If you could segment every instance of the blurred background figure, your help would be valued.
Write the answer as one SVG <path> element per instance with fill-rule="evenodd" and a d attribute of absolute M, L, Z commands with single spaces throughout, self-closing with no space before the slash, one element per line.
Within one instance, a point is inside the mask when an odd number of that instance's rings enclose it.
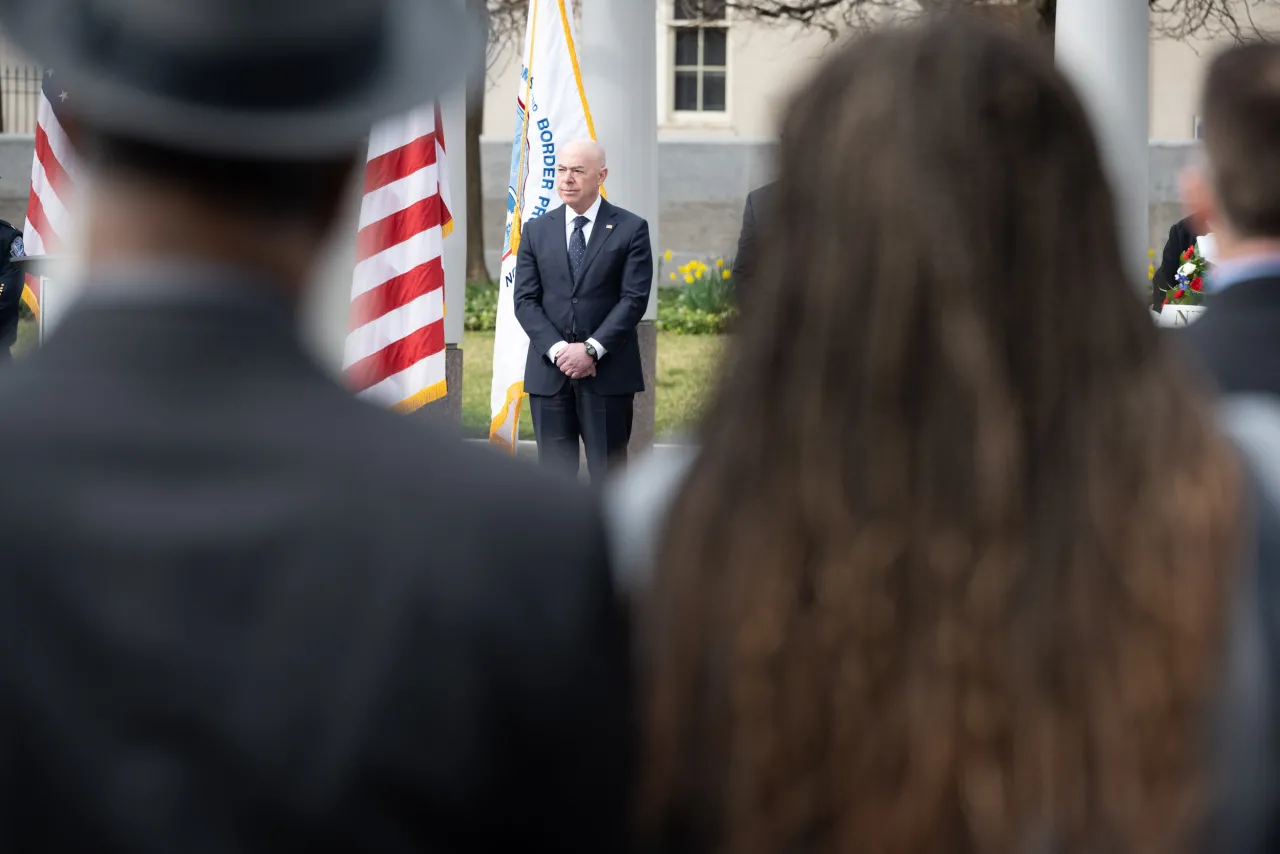
<path fill-rule="evenodd" d="M 307 358 L 296 331 L 298 305 L 376 120 L 420 106 L 460 79 L 478 42 L 452 0 L 14 0 L 0 4 L 5 30 L 73 92 L 74 141 L 91 186 L 83 227 L 84 293 L 49 340 L 17 370 L 0 374 L 0 435 L 11 449 L 0 504 L 0 850 L 8 852 L 484 852 L 621 850 L 630 796 L 629 658 L 595 502 L 576 487 L 356 400 Z M 537 495 L 537 503 L 495 505 L 497 495 Z"/>
<path fill-rule="evenodd" d="M 745 290 L 749 290 L 749 283 L 754 267 L 753 253 L 757 244 L 761 219 L 766 219 L 776 190 L 776 184 L 771 183 L 751 191 L 746 198 L 738 243 L 732 267 L 732 280 L 734 284 L 736 296 L 740 306 Z"/>
<path fill-rule="evenodd" d="M 1175 223 L 1171 228 L 1161 255 L 1161 262 L 1152 279 L 1152 309 L 1158 313 L 1162 310 L 1167 290 L 1173 286 L 1177 269 L 1182 264 L 1181 255 L 1190 247 L 1196 244 L 1198 238 L 1210 232 L 1200 224 L 1197 216 L 1187 216 Z"/>
<path fill-rule="evenodd" d="M 1170 353 L 1122 270 L 1112 201 L 1083 109 L 1042 49 L 967 20 L 937 19 L 920 27 L 879 33 L 847 45 L 801 86 L 785 118 L 771 228 L 758 235 L 749 309 L 701 433 L 701 452 L 685 471 L 636 469 L 618 491 L 673 483 L 675 499 L 654 525 L 662 534 L 651 586 L 637 586 L 645 674 L 645 769 L 640 803 L 647 850 L 747 852 L 1171 852 L 1184 848 L 1199 820 L 1204 781 L 1202 731 L 1217 672 L 1227 589 L 1234 574 L 1241 500 L 1233 455 L 1191 381 L 1169 367 Z M 1079 264 L 1060 264 L 1064 233 L 1071 233 Z M 1080 312 L 1067 318 L 1059 308 L 1068 290 Z M 1161 424 L 1165 442 L 1150 443 L 1151 424 Z"/>
<path fill-rule="evenodd" d="M 11 361 L 11 350 L 17 340 L 24 283 L 23 271 L 10 259 L 24 257 L 23 233 L 5 220 L 0 220 L 0 367 Z"/>

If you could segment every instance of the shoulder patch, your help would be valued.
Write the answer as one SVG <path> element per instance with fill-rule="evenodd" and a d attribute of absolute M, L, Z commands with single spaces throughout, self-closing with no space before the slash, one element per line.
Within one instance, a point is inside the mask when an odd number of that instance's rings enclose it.
<path fill-rule="evenodd" d="M 25 257 L 25 251 L 23 239 L 20 235 L 13 240 L 11 247 L 11 257 Z"/>

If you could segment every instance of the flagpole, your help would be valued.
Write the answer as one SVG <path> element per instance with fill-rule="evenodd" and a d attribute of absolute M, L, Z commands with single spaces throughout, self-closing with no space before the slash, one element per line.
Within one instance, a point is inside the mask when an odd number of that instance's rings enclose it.
<path fill-rule="evenodd" d="M 449 189 L 449 206 L 452 217 L 452 232 L 444 239 L 442 260 L 445 277 L 445 315 L 444 322 L 447 394 L 440 407 L 440 415 L 450 424 L 460 427 L 462 419 L 463 357 L 462 345 L 464 332 L 466 285 L 467 219 L 466 150 L 465 138 L 466 120 L 466 86 L 453 91 L 441 99 L 441 109 L 446 145 L 446 178 Z"/>

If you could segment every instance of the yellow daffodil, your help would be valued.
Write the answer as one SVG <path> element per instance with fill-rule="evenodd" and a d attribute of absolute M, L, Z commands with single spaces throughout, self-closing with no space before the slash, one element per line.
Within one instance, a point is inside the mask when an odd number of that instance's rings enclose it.
<path fill-rule="evenodd" d="M 679 273 L 686 274 L 690 271 L 690 264 L 686 264 L 679 267 L 678 270 Z"/>
<path fill-rule="evenodd" d="M 730 279 L 731 275 L 731 271 L 729 269 L 725 269 L 722 273 L 722 279 L 726 280 Z"/>
<path fill-rule="evenodd" d="M 694 277 L 690 274 L 685 274 L 685 282 L 688 284 L 692 284 L 694 281 Z"/>
<path fill-rule="evenodd" d="M 667 250 L 664 254 L 664 260 L 668 262 L 672 261 L 672 250 Z"/>
<path fill-rule="evenodd" d="M 675 281 L 677 280 L 677 274 L 673 271 L 670 275 L 670 280 Z"/>
<path fill-rule="evenodd" d="M 717 268 L 723 268 L 725 263 L 723 258 L 718 258 L 716 262 Z"/>
<path fill-rule="evenodd" d="M 1154 275 L 1156 269 L 1154 265 L 1149 264 L 1148 271 L 1148 276 L 1149 280 L 1153 279 Z"/>
<path fill-rule="evenodd" d="M 1149 249 L 1149 258 L 1154 258 L 1155 256 L 1155 250 L 1153 249 Z"/>

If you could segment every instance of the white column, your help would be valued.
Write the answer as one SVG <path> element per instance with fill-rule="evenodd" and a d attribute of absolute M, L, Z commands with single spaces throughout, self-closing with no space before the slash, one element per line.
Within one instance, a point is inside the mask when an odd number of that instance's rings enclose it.
<path fill-rule="evenodd" d="M 452 234 L 444 240 L 442 262 L 445 278 L 446 313 L 444 327 L 446 344 L 461 345 L 464 327 L 467 227 L 467 209 L 465 125 L 465 89 L 460 88 L 441 99 L 441 115 L 447 150 L 447 177 L 453 223 Z"/>
<path fill-rule="evenodd" d="M 659 204 L 657 184 L 656 61 L 655 0 L 583 0 L 580 61 L 597 139 L 606 149 L 609 173 L 605 188 L 609 201 L 648 220 L 656 270 Z M 651 286 L 650 301 L 644 320 L 656 319 L 656 293 Z"/>
<path fill-rule="evenodd" d="M 1120 229 L 1120 246 L 1136 286 L 1145 286 L 1148 260 L 1149 62 L 1150 14 L 1147 0 L 1057 0 L 1055 46 L 1058 65 L 1072 79 L 1092 119 L 1115 196 Z"/>

